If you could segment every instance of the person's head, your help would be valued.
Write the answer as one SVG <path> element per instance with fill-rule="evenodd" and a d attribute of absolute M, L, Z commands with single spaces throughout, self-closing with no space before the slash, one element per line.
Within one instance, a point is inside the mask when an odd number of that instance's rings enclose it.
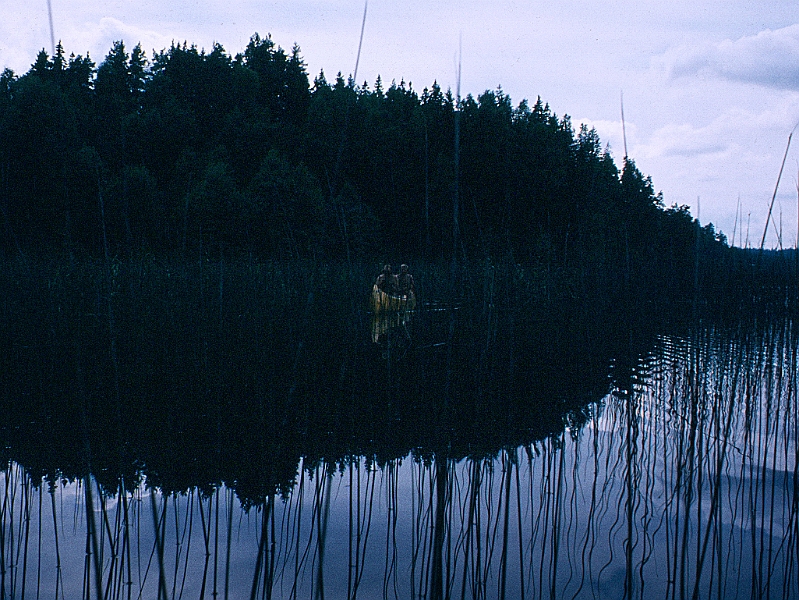
<path fill-rule="evenodd" d="M 401 273 L 405 274 L 408 273 L 409 269 L 408 265 L 406 264 L 402 264 L 400 268 L 401 272 Z"/>
<path fill-rule="evenodd" d="M 385 266 L 384 264 L 383 272 L 389 274 L 387 273 L 391 273 L 391 268 L 390 264 L 386 264 Z"/>

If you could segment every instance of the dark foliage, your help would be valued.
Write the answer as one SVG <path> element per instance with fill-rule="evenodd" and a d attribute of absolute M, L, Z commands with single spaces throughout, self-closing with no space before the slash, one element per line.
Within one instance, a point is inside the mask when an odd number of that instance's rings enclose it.
<path fill-rule="evenodd" d="M 107 249 L 116 258 L 145 254 L 194 256 L 242 253 L 263 259 L 288 258 L 395 260 L 457 260 L 536 265 L 559 275 L 558 283 L 614 302 L 623 297 L 659 298 L 658 303 L 692 302 L 697 272 L 717 278 L 718 266 L 730 267 L 734 262 L 723 235 L 699 224 L 684 207 L 665 208 L 651 181 L 628 159 L 618 168 L 593 129 L 574 130 L 568 116 L 559 117 L 540 99 L 515 105 L 501 89 L 458 100 L 435 84 L 419 93 L 405 81 L 359 85 L 339 74 L 331 84 L 322 72 L 311 84 L 298 46 L 288 52 L 255 33 L 243 53 L 231 57 L 218 43 L 209 52 L 178 43 L 147 60 L 139 44 L 130 51 L 118 40 L 98 67 L 88 57 L 66 56 L 60 44 L 53 58 L 41 51 L 29 71 L 20 77 L 7 70 L 0 77 L 0 204 L 3 221 L 0 250 L 5 256 L 56 251 L 97 257 Z"/>
<path fill-rule="evenodd" d="M 366 456 L 380 463 L 409 455 L 486 456 L 562 432 L 565 422 L 576 428 L 587 403 L 599 400 L 611 389 L 606 369 L 611 357 L 637 351 L 649 343 L 655 329 L 558 302 L 561 310 L 509 311 L 488 315 L 478 303 L 449 311 L 421 311 L 401 326 L 390 323 L 384 328 L 366 311 L 354 311 L 334 293 L 354 273 L 351 268 L 236 260 L 187 264 L 146 258 L 103 264 L 104 260 L 35 262 L 30 270 L 19 264 L 0 269 L 0 394 L 2 458 L 48 478 L 80 479 L 91 472 L 108 491 L 138 484 L 142 477 L 165 492 L 206 489 L 223 482 L 237 490 L 244 501 L 259 503 L 274 492 L 291 490 L 301 457 L 307 464 L 347 462 L 348 457 Z M 417 278 L 433 295 L 443 293 L 424 269 Z M 372 273 L 364 266 L 356 274 L 367 281 Z M 373 342 L 375 328 L 382 330 L 379 343 Z"/>

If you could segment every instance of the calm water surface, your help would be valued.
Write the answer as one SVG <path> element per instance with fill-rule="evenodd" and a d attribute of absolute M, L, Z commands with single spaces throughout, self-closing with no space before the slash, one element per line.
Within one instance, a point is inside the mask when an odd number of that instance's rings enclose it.
<path fill-rule="evenodd" d="M 790 322 L 727 330 L 704 327 L 687 336 L 654 336 L 625 356 L 599 345 L 578 353 L 562 349 L 584 343 L 546 333 L 532 341 L 527 334 L 537 327 L 489 314 L 470 315 L 471 327 L 450 310 L 377 324 L 364 315 L 340 324 L 298 325 L 269 342 L 236 337 L 230 344 L 248 351 L 225 353 L 196 332 L 186 340 L 144 320 L 136 339 L 150 339 L 151 356 L 126 351 L 128 341 L 60 343 L 57 351 L 14 346 L 15 381 L 7 386 L 4 430 L 6 465 L 0 476 L 0 573 L 4 598 L 211 598 L 799 598 L 799 416 L 797 412 L 797 338 Z M 95 350 L 109 362 L 93 368 Z M 37 376 L 31 370 L 45 356 Z"/>

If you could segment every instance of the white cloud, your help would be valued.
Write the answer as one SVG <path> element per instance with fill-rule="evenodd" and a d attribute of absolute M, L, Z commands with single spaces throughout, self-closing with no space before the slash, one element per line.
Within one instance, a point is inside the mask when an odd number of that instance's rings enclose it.
<path fill-rule="evenodd" d="M 795 90 L 799 90 L 799 23 L 776 30 L 764 30 L 755 35 L 742 37 L 735 40 L 727 39 L 717 43 L 706 42 L 694 45 L 684 45 L 670 49 L 657 60 L 672 78 L 691 76 L 710 76 L 770 87 Z"/>
<path fill-rule="evenodd" d="M 151 59 L 153 50 L 159 51 L 170 46 L 173 40 L 180 41 L 157 32 L 125 23 L 117 19 L 109 17 L 103 17 L 97 22 L 85 22 L 65 32 L 63 36 L 65 51 L 83 54 L 88 51 L 95 62 L 99 64 L 112 48 L 113 42 L 123 40 L 129 52 L 138 42 Z"/>
<path fill-rule="evenodd" d="M 673 123 L 667 124 L 653 131 L 649 138 L 646 142 L 636 146 L 636 153 L 647 158 L 676 156 L 691 157 L 703 155 L 729 156 L 741 150 L 732 139 L 734 130 L 730 127 L 734 124 L 740 124 L 740 120 L 745 120 L 741 113 L 734 115 L 730 113 L 726 113 L 704 126 L 698 127 L 685 123 L 677 124 Z"/>
<path fill-rule="evenodd" d="M 31 9 L 9 12 L 0 7 L 0 13 L 3 17 L 0 21 L 0 69 L 9 68 L 20 74 L 26 72 L 35 60 L 37 52 L 45 47 L 50 53 L 50 36 L 46 8 L 36 11 Z"/>
<path fill-rule="evenodd" d="M 699 216 L 703 223 L 711 221 L 729 236 L 736 232 L 736 243 L 746 243 L 738 237 L 743 233 L 740 220 L 736 221 L 739 198 L 742 212 L 751 222 L 752 232 L 762 231 L 767 210 L 790 130 L 780 127 L 782 112 L 771 107 L 758 112 L 739 109 L 728 110 L 706 124 L 696 126 L 685 123 L 671 123 L 654 130 L 643 143 L 635 148 L 637 163 L 642 171 L 652 176 L 656 189 L 664 189 L 666 204 L 690 204 L 695 216 Z M 795 222 L 795 199 L 778 210 L 790 222 Z M 787 172 L 782 182 L 778 199 L 791 195 Z M 796 162 L 793 149 L 785 166 Z M 766 243 L 771 246 L 777 242 L 770 233 Z"/>
<path fill-rule="evenodd" d="M 627 118 L 626 129 L 629 153 L 644 174 L 651 176 L 656 190 L 663 191 L 665 205 L 687 204 L 703 223 L 712 222 L 729 236 L 736 233 L 736 243 L 746 244 L 746 234 L 742 221 L 751 227 L 750 243 L 759 242 L 777 175 L 785 149 L 788 135 L 799 120 L 799 93 L 762 88 L 755 94 L 740 94 L 750 102 L 739 101 L 733 85 L 727 84 L 713 89 L 727 89 L 727 104 L 720 104 L 707 113 L 691 108 L 694 102 L 701 102 L 702 97 L 692 98 L 681 84 L 667 95 L 665 105 L 673 104 L 678 110 L 659 113 L 654 123 L 648 111 L 630 111 L 634 119 Z M 795 134 L 775 207 L 775 215 L 781 215 L 785 224 L 796 223 L 796 192 L 794 184 L 799 138 Z M 578 121 L 596 129 L 604 144 L 609 143 L 617 166 L 623 154 L 622 119 L 597 120 L 584 118 Z M 769 231 L 767 246 L 776 246 L 776 237 Z M 679 104 L 685 94 L 691 102 Z M 792 239 L 786 234 L 784 243 L 793 243 Z"/>

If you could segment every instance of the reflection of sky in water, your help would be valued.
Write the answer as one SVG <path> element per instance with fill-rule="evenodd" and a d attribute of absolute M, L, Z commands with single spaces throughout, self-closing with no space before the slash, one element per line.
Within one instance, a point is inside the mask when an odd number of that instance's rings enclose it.
<path fill-rule="evenodd" d="M 728 346 L 693 354 L 692 363 L 678 343 L 661 340 L 662 353 L 646 358 L 647 373 L 637 375 L 632 394 L 606 395 L 581 428 L 572 423 L 563 435 L 488 457 L 475 457 L 446 462 L 446 496 L 439 503 L 437 470 L 445 464 L 424 463 L 411 457 L 376 467 L 361 459 L 328 475 L 322 467 L 299 464 L 304 474 L 288 499 L 276 499 L 267 527 L 268 543 L 259 546 L 263 529 L 263 510 L 243 511 L 232 492 L 225 488 L 205 499 L 197 492 L 163 498 L 141 486 L 127 501 L 109 496 L 102 506 L 95 486 L 92 496 L 103 583 L 111 597 L 125 597 L 128 581 L 135 596 L 156 597 L 161 572 L 168 597 L 212 596 L 249 597 L 259 572 L 258 598 L 270 572 L 276 597 L 312 598 L 323 585 L 326 597 L 341 598 L 358 582 L 358 598 L 408 597 L 428 591 L 434 562 L 437 517 L 444 515 L 446 531 L 440 551 L 452 595 L 499 597 L 545 596 L 554 589 L 561 598 L 622 597 L 630 585 L 635 596 L 658 597 L 692 595 L 697 568 L 701 568 L 700 595 L 789 597 L 797 592 L 797 577 L 785 579 L 797 559 L 796 448 L 795 373 L 787 367 L 781 385 L 763 383 L 761 358 L 737 366 Z M 7 595 L 21 596 L 23 571 L 26 596 L 50 595 L 56 587 L 56 535 L 53 529 L 53 501 L 62 574 L 58 593 L 66 598 L 80 597 L 84 584 L 88 526 L 85 489 L 76 483 L 59 485 L 51 497 L 46 485 L 33 490 L 20 467 L 12 462 L 0 475 L 4 498 L 2 517 Z M 159 567 L 154 521 L 163 517 L 163 570 Z M 270 558 L 271 571 L 257 570 L 260 549 Z M 122 516 L 127 503 L 127 530 Z"/>
<path fill-rule="evenodd" d="M 446 509 L 451 529 L 446 548 L 450 553 L 453 590 L 461 590 L 468 547 L 467 598 L 474 593 L 473 585 L 483 584 L 488 597 L 499 597 L 503 560 L 507 560 L 506 596 L 519 597 L 523 577 L 526 593 L 554 586 L 577 597 L 620 597 L 629 571 L 625 555 L 627 531 L 624 467 L 613 462 L 620 448 L 602 433 L 606 445 L 599 457 L 591 454 L 592 437 L 584 434 L 576 444 L 567 438 L 559 449 L 548 443 L 539 444 L 530 461 L 525 451 L 518 452 L 519 480 L 513 471 L 508 489 L 502 456 L 486 461 L 463 460 L 449 466 L 451 500 Z M 352 473 L 354 486 L 350 487 L 350 470 L 320 479 L 318 469 L 289 500 L 275 502 L 275 592 L 278 597 L 311 597 L 319 584 L 318 571 L 321 549 L 325 568 L 322 581 L 328 597 L 346 597 L 350 552 L 361 552 L 359 597 L 409 597 L 429 567 L 435 497 L 430 495 L 434 470 L 411 460 L 369 471 L 363 463 Z M 167 591 L 198 598 L 205 574 L 206 593 L 227 588 L 231 597 L 250 597 L 262 524 L 259 510 L 242 511 L 232 494 L 223 489 L 210 507 L 207 498 L 203 503 L 210 556 L 206 570 L 203 525 L 196 493 L 167 499 L 164 564 Z M 668 540 L 663 515 L 669 492 L 661 479 L 654 487 L 637 486 L 632 561 L 636 590 L 642 576 L 649 594 L 666 596 L 670 559 L 682 560 L 681 522 Z M 75 484 L 59 487 L 55 496 L 65 598 L 81 594 L 86 546 L 85 497 Z M 150 498 L 142 493 L 129 502 L 131 549 L 128 558 L 134 590 L 145 589 L 144 598 L 156 593 L 158 572 L 153 530 L 153 508 Z M 760 545 L 759 534 L 752 536 L 747 518 L 739 513 L 737 522 L 724 515 L 719 530 L 728 547 L 723 549 L 725 568 L 743 590 L 750 590 L 753 541 Z M 28 589 L 35 583 L 30 574 L 40 569 L 42 589 L 55 588 L 55 550 L 49 495 L 42 497 L 43 544 L 40 564 L 35 551 L 29 556 Z M 30 497 L 29 554 L 38 541 L 39 492 L 35 489 Z M 696 520 L 689 525 L 687 566 L 692 572 L 696 561 Z M 105 504 L 111 532 L 117 532 L 120 502 Z M 104 582 L 112 566 L 106 529 L 97 542 L 105 545 Z M 506 489 L 511 491 L 507 530 L 508 547 L 503 550 Z M 360 520 L 360 549 L 351 533 L 351 519 Z M 164 510 L 163 498 L 156 497 L 158 515 Z M 104 511 L 96 505 L 95 516 L 99 525 Z M 706 516 L 710 499 L 703 493 Z M 325 513 L 326 495 L 330 495 L 329 512 Z M 778 565 L 775 583 L 784 575 Z M 415 565 L 411 562 L 415 550 L 420 558 Z M 228 550 L 228 530 L 233 541 Z M 473 522 L 471 532 L 463 523 Z M 325 544 L 318 544 L 324 530 Z"/>

